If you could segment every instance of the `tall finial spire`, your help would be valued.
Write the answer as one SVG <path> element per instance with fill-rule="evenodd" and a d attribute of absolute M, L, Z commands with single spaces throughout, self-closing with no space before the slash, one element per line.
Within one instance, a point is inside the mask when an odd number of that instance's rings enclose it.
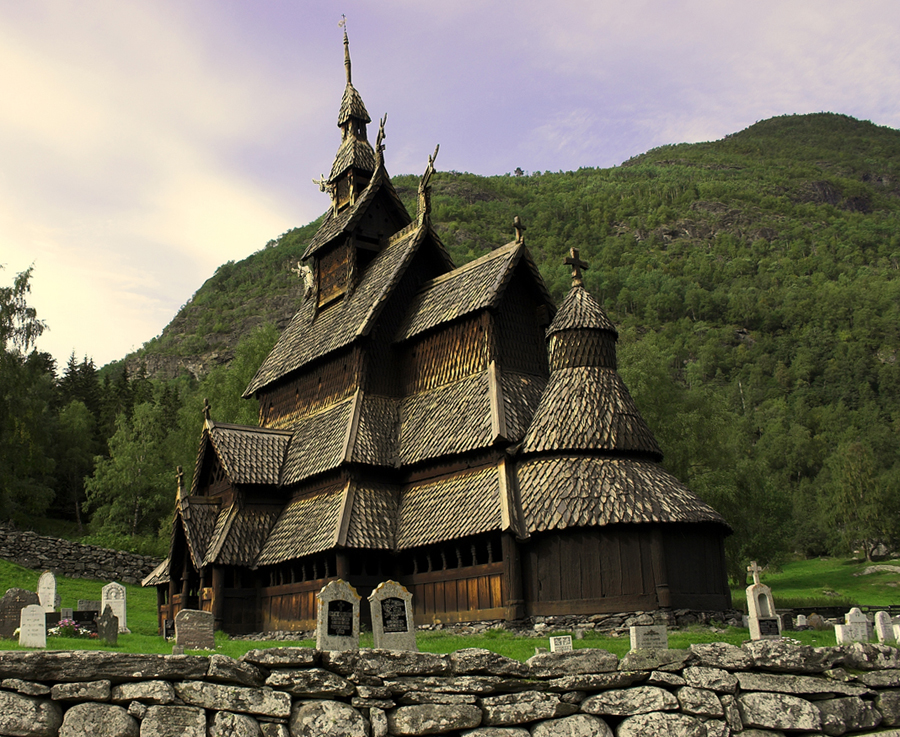
<path fill-rule="evenodd" d="M 579 249 L 573 247 L 570 251 L 570 257 L 565 260 L 565 264 L 569 265 L 573 268 L 572 275 L 572 282 L 573 286 L 583 286 L 582 270 L 588 269 L 588 264 L 580 259 L 579 254 Z"/>
<path fill-rule="evenodd" d="M 349 43 L 346 26 L 346 16 L 342 14 L 342 18 L 338 25 L 343 28 L 343 36 L 344 50 L 347 84 L 351 84 L 351 62 L 349 48 Z"/>

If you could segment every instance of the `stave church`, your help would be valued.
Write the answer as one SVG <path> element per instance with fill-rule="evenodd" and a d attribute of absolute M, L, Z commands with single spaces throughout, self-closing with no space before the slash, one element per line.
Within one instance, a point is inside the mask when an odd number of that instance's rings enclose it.
<path fill-rule="evenodd" d="M 730 607 L 723 542 L 731 530 L 723 518 L 659 465 L 663 454 L 616 370 L 617 329 L 581 282 L 586 264 L 571 251 L 572 287 L 560 305 L 554 304 L 531 257 L 518 218 L 511 241 L 462 266 L 454 266 L 430 220 L 431 157 L 420 181 L 416 213 L 408 213 L 393 187 L 384 162 L 384 118 L 373 146 L 368 139 L 369 114 L 351 79 L 350 49 L 344 32 L 346 83 L 338 115 L 341 140 L 329 175 L 319 184 L 330 194 L 331 207 L 302 257 L 303 289 L 295 315 L 243 394 L 259 401 L 258 427 L 216 423 L 208 408 L 190 486 L 179 479 L 170 555 L 143 583 L 157 588 L 160 627 L 184 608 L 212 611 L 217 627 L 230 633 L 315 629 L 317 592 L 330 581 L 343 578 L 365 596 L 382 581 L 396 579 L 413 593 L 416 623 L 512 620 L 541 615 L 590 614 L 678 608 L 721 610 Z"/>

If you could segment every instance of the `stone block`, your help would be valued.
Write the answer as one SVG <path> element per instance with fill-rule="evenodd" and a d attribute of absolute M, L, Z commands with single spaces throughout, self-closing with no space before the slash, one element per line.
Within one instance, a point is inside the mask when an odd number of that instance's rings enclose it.
<path fill-rule="evenodd" d="M 94 737 L 139 737 L 139 726 L 136 719 L 120 706 L 108 704 L 87 702 L 74 705 L 66 711 L 59 733 L 59 737 L 83 737 L 87 735 Z"/>

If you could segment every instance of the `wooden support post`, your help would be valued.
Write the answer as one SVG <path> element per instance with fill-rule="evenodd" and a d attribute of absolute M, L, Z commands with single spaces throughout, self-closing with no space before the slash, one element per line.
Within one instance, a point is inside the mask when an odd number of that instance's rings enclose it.
<path fill-rule="evenodd" d="M 211 610 L 214 617 L 214 628 L 218 630 L 223 629 L 224 623 L 224 570 L 222 566 L 214 565 L 212 568 L 211 585 L 212 589 L 212 605 Z"/>
<path fill-rule="evenodd" d="M 349 577 L 349 567 L 348 554 L 344 551 L 336 551 L 336 569 L 335 573 L 336 577 L 345 581 L 348 581 Z"/>
<path fill-rule="evenodd" d="M 519 548 L 512 534 L 504 531 L 501 536 L 501 541 L 504 569 L 504 577 L 506 600 L 503 604 L 507 610 L 507 620 L 516 620 L 525 617 L 525 603 L 523 597 L 522 574 Z"/>
<path fill-rule="evenodd" d="M 671 608 L 671 594 L 669 590 L 667 568 L 664 543 L 661 529 L 657 528 L 652 531 L 651 542 L 651 547 L 652 567 L 657 599 L 657 606 L 661 608 Z"/>

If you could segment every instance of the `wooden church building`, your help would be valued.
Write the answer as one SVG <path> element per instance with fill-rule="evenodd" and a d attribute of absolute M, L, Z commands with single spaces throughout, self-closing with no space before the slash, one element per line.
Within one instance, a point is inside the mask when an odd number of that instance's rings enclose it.
<path fill-rule="evenodd" d="M 374 148 L 366 137 L 370 117 L 351 80 L 350 57 L 345 33 L 346 86 L 337 119 L 342 138 L 329 176 L 321 182 L 333 204 L 302 257 L 307 288 L 295 315 L 245 391 L 259 400 L 259 427 L 214 423 L 208 411 L 190 489 L 179 486 L 170 556 L 144 583 L 157 586 L 160 622 L 187 607 L 211 611 L 219 628 L 232 632 L 314 629 L 317 592 L 332 579 L 345 579 L 365 596 L 383 580 L 396 579 L 412 591 L 418 624 L 676 608 L 719 610 L 730 607 L 723 543 L 730 530 L 723 518 L 659 465 L 663 454 L 616 370 L 616 329 L 581 281 L 582 262 L 572 253 L 573 287 L 558 308 L 551 299 L 517 225 L 516 238 L 470 263 L 455 268 L 431 223 L 429 196 L 433 157 L 419 185 L 418 210 L 410 216 L 392 186 L 383 158 L 383 119 Z"/>

